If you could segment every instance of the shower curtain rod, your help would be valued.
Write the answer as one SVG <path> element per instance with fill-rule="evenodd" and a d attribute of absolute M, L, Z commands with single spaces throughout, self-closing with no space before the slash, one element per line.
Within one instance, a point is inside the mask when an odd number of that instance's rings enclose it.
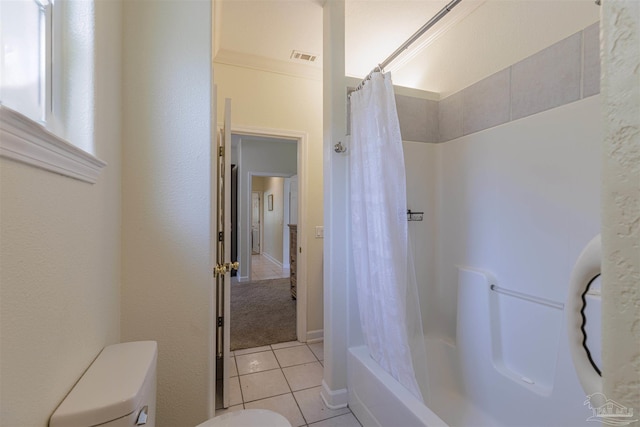
<path fill-rule="evenodd" d="M 453 0 L 449 3 L 437 13 L 388 57 L 371 71 L 362 81 L 355 90 L 360 90 L 366 81 L 370 79 L 373 73 L 377 71 L 381 71 L 394 60 L 404 51 L 447 14 L 457 5 L 463 0 Z"/>

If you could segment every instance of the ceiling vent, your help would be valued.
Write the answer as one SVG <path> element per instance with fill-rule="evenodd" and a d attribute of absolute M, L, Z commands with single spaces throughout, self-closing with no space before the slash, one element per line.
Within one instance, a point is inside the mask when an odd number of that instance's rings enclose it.
<path fill-rule="evenodd" d="M 290 58 L 293 59 L 301 61 L 310 62 L 312 63 L 315 62 L 318 56 L 314 54 L 306 53 L 295 50 L 293 50 L 291 55 Z"/>

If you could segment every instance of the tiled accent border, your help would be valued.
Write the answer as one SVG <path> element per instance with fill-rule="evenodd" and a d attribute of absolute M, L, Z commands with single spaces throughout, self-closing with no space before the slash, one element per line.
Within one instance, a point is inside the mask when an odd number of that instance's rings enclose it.
<path fill-rule="evenodd" d="M 569 37 L 444 99 L 439 102 L 438 121 L 439 142 L 444 142 L 567 104 L 599 93 L 600 87 L 599 23 L 596 23 Z M 399 115 L 402 110 L 398 107 Z"/>
<path fill-rule="evenodd" d="M 600 93 L 600 60 L 599 21 L 523 60 L 439 101 L 399 93 L 395 96 L 402 137 L 404 141 L 435 143 L 448 141 L 589 97 Z M 347 109 L 347 133 L 350 133 L 349 107 Z"/>

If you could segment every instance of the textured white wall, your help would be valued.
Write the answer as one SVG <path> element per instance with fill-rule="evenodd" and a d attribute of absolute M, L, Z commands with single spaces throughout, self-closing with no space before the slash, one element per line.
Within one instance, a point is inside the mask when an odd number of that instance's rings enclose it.
<path fill-rule="evenodd" d="M 158 341 L 158 427 L 196 425 L 208 417 L 211 373 L 209 367 L 212 320 L 209 310 L 212 304 L 212 271 L 210 242 L 211 164 L 210 134 L 211 110 L 211 3 L 206 1 L 163 1 L 155 2 L 131 0 L 124 3 L 123 100 L 123 162 L 122 185 L 123 237 L 122 337 L 124 341 L 149 339 Z"/>
<path fill-rule="evenodd" d="M 306 155 L 306 185 L 307 191 L 303 222 L 307 228 L 304 232 L 309 236 L 302 255 L 306 257 L 306 278 L 299 277 L 298 280 L 306 280 L 308 292 L 307 297 L 307 331 L 323 330 L 322 304 L 323 298 L 322 284 L 323 240 L 311 238 L 317 225 L 323 225 L 322 142 L 322 82 L 301 78 L 220 64 L 214 64 L 219 103 L 227 97 L 232 99 L 232 125 L 237 126 L 247 126 L 298 131 L 302 131 L 308 133 L 308 147 Z"/>
<path fill-rule="evenodd" d="M 348 225 L 349 218 L 348 201 L 349 184 L 348 177 L 348 154 L 339 154 L 334 152 L 333 148 L 339 141 L 344 143 L 347 130 L 347 110 L 345 68 L 345 0 L 334 0 L 323 3 L 323 148 L 325 155 L 323 162 L 323 183 L 326 195 L 324 206 L 325 233 L 324 238 L 324 339 L 324 354 L 325 354 L 322 397 L 329 404 L 335 406 L 347 404 L 347 346 L 351 333 L 348 329 L 348 325 L 353 325 L 354 310 L 348 309 L 357 306 L 357 301 L 351 300 L 354 280 L 350 262 L 350 242 L 345 237 L 349 234 Z"/>
<path fill-rule="evenodd" d="M 640 409 L 640 54 L 640 3 L 634 0 L 603 1 L 601 33 L 603 120 L 604 131 L 602 195 L 603 199 L 602 243 L 603 259 L 602 271 L 603 313 L 602 327 L 603 335 L 603 390 L 608 398 L 633 409 L 636 420 Z M 640 422 L 636 422 L 631 425 L 638 426 Z"/>
<path fill-rule="evenodd" d="M 0 158 L 0 334 L 2 341 L 0 348 L 0 426 L 46 427 L 51 414 L 104 346 L 118 342 L 120 337 L 120 172 L 121 156 L 120 133 L 121 1 L 96 2 L 94 15 L 84 15 L 84 24 L 94 28 L 95 64 L 91 45 L 84 60 L 101 72 L 90 76 L 91 85 L 72 91 L 82 97 L 76 101 L 79 110 L 89 105 L 96 111 L 68 111 L 71 142 L 81 137 L 97 156 L 108 163 L 96 184 L 92 185 Z M 70 7 L 86 5 L 71 2 Z"/>

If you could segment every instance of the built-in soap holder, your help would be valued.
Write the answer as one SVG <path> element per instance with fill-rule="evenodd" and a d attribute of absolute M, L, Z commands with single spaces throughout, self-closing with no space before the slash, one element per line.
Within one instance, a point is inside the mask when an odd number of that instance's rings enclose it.
<path fill-rule="evenodd" d="M 518 384 L 540 395 L 547 396 L 551 394 L 554 381 L 563 321 L 563 304 L 558 302 L 499 286 L 495 282 L 490 284 L 489 291 L 490 321 L 492 346 L 492 359 L 495 369 L 503 375 Z"/>

